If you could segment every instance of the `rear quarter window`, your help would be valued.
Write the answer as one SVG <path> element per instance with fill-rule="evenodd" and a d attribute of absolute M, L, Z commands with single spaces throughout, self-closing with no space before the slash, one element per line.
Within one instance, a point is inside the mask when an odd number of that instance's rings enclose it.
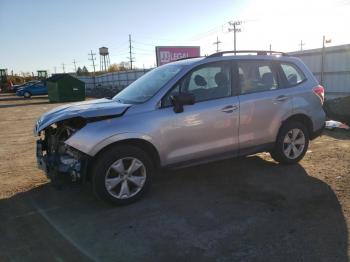
<path fill-rule="evenodd" d="M 281 68 L 286 78 L 287 84 L 289 86 L 294 86 L 299 84 L 305 81 L 306 79 L 305 75 L 303 73 L 296 65 L 289 63 L 281 63 Z"/>

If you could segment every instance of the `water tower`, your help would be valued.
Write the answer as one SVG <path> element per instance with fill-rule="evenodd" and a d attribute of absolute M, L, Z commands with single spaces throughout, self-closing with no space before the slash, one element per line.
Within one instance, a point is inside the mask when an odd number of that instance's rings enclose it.
<path fill-rule="evenodd" d="M 110 61 L 108 48 L 106 47 L 101 47 L 100 49 L 99 47 L 100 61 L 100 71 L 107 71 L 110 65 Z"/>

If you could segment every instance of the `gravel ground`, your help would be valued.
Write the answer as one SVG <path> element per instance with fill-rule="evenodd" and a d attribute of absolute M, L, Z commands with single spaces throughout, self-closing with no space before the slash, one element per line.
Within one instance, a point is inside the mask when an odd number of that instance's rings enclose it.
<path fill-rule="evenodd" d="M 155 180 L 151 189 L 142 200 L 129 206 L 119 207 L 108 206 L 94 198 L 88 185 L 83 186 L 71 185 L 59 191 L 51 187 L 44 175 L 36 167 L 32 130 L 35 120 L 44 112 L 58 105 L 48 103 L 46 97 L 36 97 L 26 101 L 3 93 L 0 97 L 0 218 L 0 261 L 184 261 L 349 261 L 350 183 L 350 132 L 342 131 L 329 132 L 312 142 L 308 152 L 299 165 L 283 166 L 277 164 L 266 154 L 259 154 L 247 157 L 223 161 L 175 171 L 162 172 Z"/>

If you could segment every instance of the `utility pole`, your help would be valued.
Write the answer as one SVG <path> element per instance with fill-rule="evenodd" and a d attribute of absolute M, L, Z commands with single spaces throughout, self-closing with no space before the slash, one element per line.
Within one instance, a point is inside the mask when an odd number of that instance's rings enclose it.
<path fill-rule="evenodd" d="M 232 28 L 227 29 L 229 30 L 227 31 L 235 33 L 234 34 L 234 51 L 236 51 L 236 33 L 241 32 L 241 28 L 236 27 L 242 24 L 242 21 L 230 21 L 229 24 Z"/>
<path fill-rule="evenodd" d="M 62 65 L 63 73 L 65 73 L 65 64 L 63 62 Z"/>
<path fill-rule="evenodd" d="M 219 41 L 218 36 L 217 36 L 216 40 L 217 41 L 212 44 L 216 45 L 216 52 L 219 52 L 219 44 L 223 42 Z"/>
<path fill-rule="evenodd" d="M 320 81 L 321 85 L 323 85 L 324 79 L 324 73 L 325 57 L 325 44 L 330 43 L 331 43 L 331 39 L 326 40 L 326 38 L 327 37 L 323 36 L 322 48 L 321 57 L 321 74 Z"/>
<path fill-rule="evenodd" d="M 95 72 L 95 62 L 96 58 L 93 56 L 97 55 L 91 51 L 93 50 L 91 50 L 89 55 L 92 57 L 88 59 L 88 60 L 92 61 L 93 71 L 94 69 L 93 78 L 93 86 L 95 89 L 96 85 Z"/>
<path fill-rule="evenodd" d="M 54 72 L 56 75 L 57 68 L 58 67 L 54 66 Z"/>
<path fill-rule="evenodd" d="M 74 72 L 77 72 L 76 63 L 75 58 L 72 63 L 74 64 Z"/>
<path fill-rule="evenodd" d="M 272 45 L 270 43 L 269 48 L 270 53 L 272 50 Z"/>
<path fill-rule="evenodd" d="M 132 42 L 131 38 L 131 34 L 129 34 L 129 58 L 130 68 L 132 71 L 133 67 L 133 65 L 132 67 L 134 61 L 132 55 L 132 47 L 131 42 Z"/>
<path fill-rule="evenodd" d="M 304 44 L 302 40 L 301 39 L 299 46 L 300 44 L 300 51 L 303 51 L 303 47 L 305 44 L 305 42 Z"/>
<path fill-rule="evenodd" d="M 96 58 L 93 56 L 97 55 L 91 51 L 93 50 L 91 50 L 90 54 L 87 54 L 92 57 L 87 60 L 93 61 L 92 62 L 93 69 L 94 71 L 94 76 L 95 74 L 95 62 Z"/>

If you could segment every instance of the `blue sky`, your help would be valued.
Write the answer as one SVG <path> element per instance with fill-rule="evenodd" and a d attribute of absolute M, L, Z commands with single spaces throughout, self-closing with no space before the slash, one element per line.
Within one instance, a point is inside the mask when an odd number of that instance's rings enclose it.
<path fill-rule="evenodd" d="M 303 48 L 314 48 L 319 46 L 323 33 L 332 38 L 332 44 L 350 43 L 347 26 L 350 22 L 347 14 L 350 6 L 349 2 L 344 0 L 304 1 L 300 0 L 288 1 L 269 0 L 265 1 L 252 0 L 242 1 L 225 0 L 171 1 L 102 1 L 62 0 L 58 1 L 42 0 L 23 1 L 19 0 L 0 0 L 0 68 L 7 68 L 16 72 L 31 72 L 40 69 L 46 69 L 53 73 L 55 66 L 58 73 L 62 71 L 62 63 L 64 63 L 67 71 L 73 71 L 73 58 L 78 62 L 78 66 L 86 65 L 91 70 L 88 54 L 92 49 L 96 54 L 101 46 L 109 46 L 112 64 L 127 61 L 128 43 L 128 34 L 132 34 L 136 65 L 149 67 L 155 64 L 154 45 L 200 45 L 202 54 L 215 52 L 214 44 L 217 34 L 222 42 L 221 49 L 233 49 L 233 35 L 227 32 L 227 22 L 236 19 L 243 19 L 242 32 L 238 36 L 238 49 L 267 49 L 270 43 L 277 49 L 285 51 L 297 50 L 301 38 L 306 44 Z"/>

